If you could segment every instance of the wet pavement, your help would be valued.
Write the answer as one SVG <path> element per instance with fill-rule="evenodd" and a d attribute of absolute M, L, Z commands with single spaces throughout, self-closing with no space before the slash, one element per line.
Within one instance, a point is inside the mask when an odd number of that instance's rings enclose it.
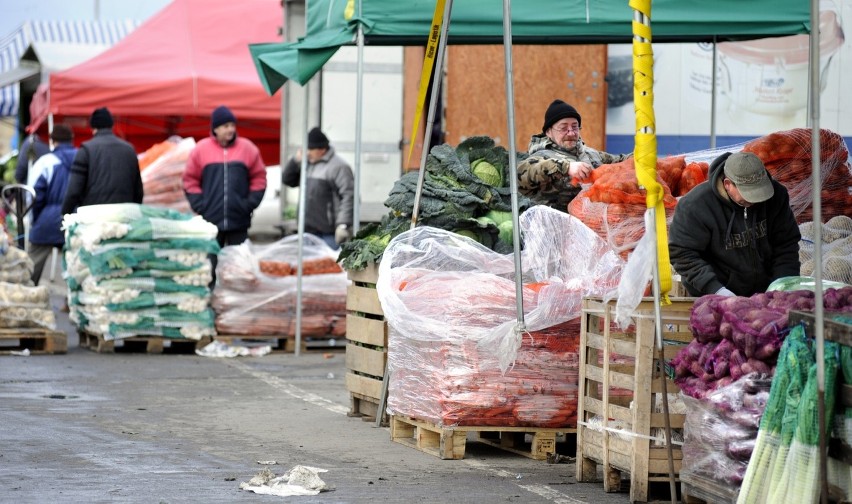
<path fill-rule="evenodd" d="M 530 503 L 623 503 L 629 500 L 627 493 L 606 494 L 601 483 L 575 483 L 573 463 L 549 464 L 468 440 L 464 460 L 444 460 L 390 440 L 389 429 L 348 415 L 351 401 L 345 385 L 345 356 L 342 351 L 296 355 L 276 352 L 262 357 L 214 358 L 191 354 L 99 353 L 80 347 L 75 329 L 60 311 L 64 292 L 61 280 L 54 280 L 52 300 L 60 328 L 69 334 L 67 355 L 0 356 L 0 502 L 31 503 L 60 502 L 224 503 L 243 502 L 363 503 L 372 502 L 481 503 L 507 502 Z M 319 475 L 332 489 L 315 496 L 283 497 L 254 494 L 238 487 L 266 467 L 279 476 L 298 464 L 328 470 Z M 568 442 L 557 449 L 573 456 Z"/>

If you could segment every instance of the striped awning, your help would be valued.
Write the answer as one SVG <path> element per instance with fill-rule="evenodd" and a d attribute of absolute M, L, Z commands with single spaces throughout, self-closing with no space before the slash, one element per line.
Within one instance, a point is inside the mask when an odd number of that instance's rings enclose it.
<path fill-rule="evenodd" d="M 0 39 L 0 74 L 5 75 L 3 83 L 13 81 L 17 75 L 22 79 L 33 74 L 32 69 L 21 65 L 22 56 L 32 46 L 40 43 L 61 44 L 73 44 L 77 46 L 92 45 L 103 47 L 110 47 L 130 33 L 140 24 L 136 21 L 125 20 L 121 21 L 27 21 L 14 32 Z M 19 83 L 14 83 L 0 87 L 0 116 L 14 116 L 18 113 L 20 97 Z M 79 58 L 72 57 L 67 59 L 68 63 L 66 68 L 79 63 Z M 51 61 L 52 70 L 62 70 L 62 62 Z"/>

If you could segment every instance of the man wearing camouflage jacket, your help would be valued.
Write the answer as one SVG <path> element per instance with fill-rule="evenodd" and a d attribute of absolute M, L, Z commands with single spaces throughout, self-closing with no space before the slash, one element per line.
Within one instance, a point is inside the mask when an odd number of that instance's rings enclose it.
<path fill-rule="evenodd" d="M 561 100 L 555 100 L 550 105 L 545 114 L 542 134 L 533 135 L 528 148 L 529 157 L 518 165 L 518 190 L 537 204 L 545 205 L 567 213 L 568 204 L 580 192 L 580 187 L 571 184 L 572 178 L 581 181 L 587 178 L 592 170 L 603 164 L 608 164 L 624 161 L 630 154 L 616 155 L 594 149 L 585 145 L 580 137 L 581 123 L 581 116 L 575 108 Z"/>

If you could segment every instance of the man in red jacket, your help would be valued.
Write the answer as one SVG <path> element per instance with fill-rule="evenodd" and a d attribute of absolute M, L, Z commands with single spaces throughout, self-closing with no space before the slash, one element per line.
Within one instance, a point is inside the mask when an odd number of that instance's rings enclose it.
<path fill-rule="evenodd" d="M 266 168 L 258 148 L 250 140 L 237 136 L 236 117 L 226 106 L 220 106 L 213 111 L 211 119 L 211 136 L 199 141 L 189 156 L 183 178 L 184 191 L 193 211 L 218 227 L 217 240 L 220 246 L 240 244 L 247 239 L 252 213 L 260 204 L 266 188 Z"/>

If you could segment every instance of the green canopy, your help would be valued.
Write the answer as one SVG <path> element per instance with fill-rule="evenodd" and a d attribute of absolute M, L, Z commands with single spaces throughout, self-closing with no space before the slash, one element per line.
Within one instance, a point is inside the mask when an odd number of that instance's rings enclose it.
<path fill-rule="evenodd" d="M 334 54 L 340 46 L 354 44 L 358 23 L 362 26 L 366 45 L 426 45 L 436 2 L 425 0 L 360 0 L 360 15 L 347 16 L 347 7 L 352 11 L 359 0 L 312 0 L 308 3 L 306 36 L 297 42 L 250 45 L 250 50 L 263 85 L 271 95 L 289 79 L 304 85 Z M 655 0 L 652 15 L 654 42 L 673 42 L 728 41 L 810 33 L 810 5 L 800 0 Z M 512 6 L 512 43 L 529 44 L 556 44 L 631 43 L 633 12 L 627 0 L 528 0 Z M 456 44 L 503 44 L 502 5 L 501 0 L 458 0 L 453 3 L 448 42 Z"/>

